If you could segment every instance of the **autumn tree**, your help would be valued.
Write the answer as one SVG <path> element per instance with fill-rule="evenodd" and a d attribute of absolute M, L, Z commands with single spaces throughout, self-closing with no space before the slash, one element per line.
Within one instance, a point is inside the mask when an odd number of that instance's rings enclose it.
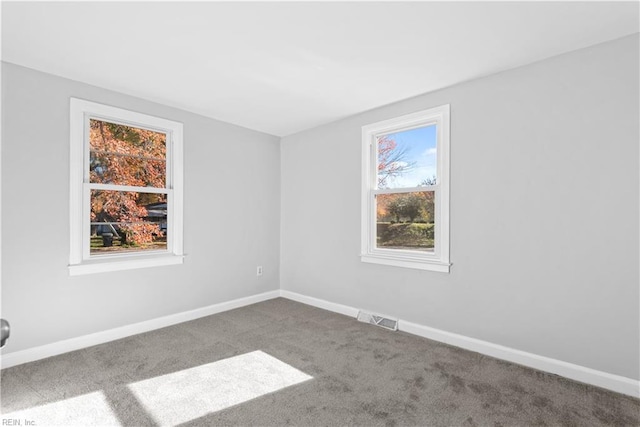
<path fill-rule="evenodd" d="M 145 187 L 166 188 L 166 135 L 158 132 L 92 119 L 90 123 L 90 182 L 95 183 Z M 93 189 L 91 193 L 91 221 L 116 223 L 128 242 L 139 245 L 152 242 L 154 235 L 160 235 L 159 224 L 147 221 L 148 213 L 145 205 L 158 202 L 166 202 L 166 195 L 146 192 L 102 190 Z"/>
<path fill-rule="evenodd" d="M 435 218 L 435 192 L 425 192 L 421 193 L 424 199 L 423 210 L 422 215 L 427 222 L 433 223 Z"/>

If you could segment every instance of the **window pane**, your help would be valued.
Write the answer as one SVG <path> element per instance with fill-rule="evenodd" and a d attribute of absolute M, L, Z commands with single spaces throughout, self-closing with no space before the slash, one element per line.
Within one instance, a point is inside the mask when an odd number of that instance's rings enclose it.
<path fill-rule="evenodd" d="M 382 194 L 376 195 L 376 248 L 428 251 L 434 251 L 434 192 L 412 192 L 408 193 Z"/>
<path fill-rule="evenodd" d="M 162 188 L 166 187 L 166 134 L 128 126 L 91 119 L 90 124 L 90 183 L 107 183 L 120 185 L 143 186 Z"/>
<path fill-rule="evenodd" d="M 435 184 L 436 178 L 436 148 L 437 138 L 436 125 L 431 125 L 389 134 L 377 137 L 377 156 L 378 160 L 377 175 L 378 188 L 407 188 Z"/>
<path fill-rule="evenodd" d="M 138 251 L 159 250 L 167 250 L 167 194 L 161 194 L 95 190 L 91 190 L 91 212 L 90 255 Z"/>

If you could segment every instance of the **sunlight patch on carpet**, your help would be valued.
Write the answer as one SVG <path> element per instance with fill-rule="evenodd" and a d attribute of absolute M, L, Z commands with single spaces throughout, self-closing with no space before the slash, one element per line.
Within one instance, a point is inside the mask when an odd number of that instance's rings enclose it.
<path fill-rule="evenodd" d="M 120 426 L 120 422 L 110 407 L 103 393 L 98 391 L 27 409 L 4 414 L 0 418 L 2 425 L 63 426 Z"/>
<path fill-rule="evenodd" d="M 128 386 L 139 401 L 158 424 L 163 426 L 180 424 L 203 416 L 256 398 L 311 379 L 312 377 L 261 351 L 249 353 L 165 375 L 134 383 Z"/>

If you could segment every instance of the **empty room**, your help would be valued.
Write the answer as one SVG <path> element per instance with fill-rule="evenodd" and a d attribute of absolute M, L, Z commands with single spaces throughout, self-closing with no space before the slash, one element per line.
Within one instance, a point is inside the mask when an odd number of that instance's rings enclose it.
<path fill-rule="evenodd" d="M 0 426 L 640 426 L 640 1 L 625 2 L 357 2 L 105 2 L 1 2 L 1 275 Z"/>

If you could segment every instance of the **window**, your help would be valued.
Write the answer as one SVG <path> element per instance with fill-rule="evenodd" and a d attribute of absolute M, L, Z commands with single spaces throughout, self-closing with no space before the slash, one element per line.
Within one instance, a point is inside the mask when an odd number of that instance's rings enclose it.
<path fill-rule="evenodd" d="M 182 123 L 78 99 L 71 98 L 70 109 L 71 142 L 70 223 L 70 275 L 183 263 L 182 213 Z"/>
<path fill-rule="evenodd" d="M 362 168 L 362 228 L 361 259 L 365 262 L 443 272 L 449 272 L 449 105 L 435 108 L 372 124 L 363 127 Z"/>

